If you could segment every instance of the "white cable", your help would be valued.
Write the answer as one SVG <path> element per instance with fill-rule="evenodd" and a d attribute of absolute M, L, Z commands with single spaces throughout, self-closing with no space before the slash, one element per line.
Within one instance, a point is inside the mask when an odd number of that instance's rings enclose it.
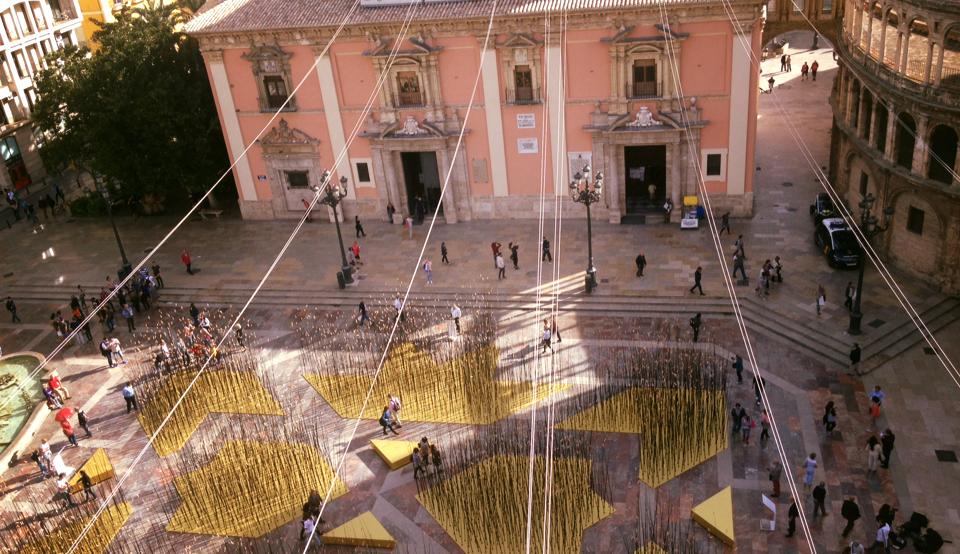
<path fill-rule="evenodd" d="M 672 30 L 665 13 L 662 0 L 658 0 L 662 29 L 668 51 L 668 55 L 680 102 L 681 123 L 688 137 L 687 144 L 695 167 L 698 187 L 704 199 L 707 218 L 715 251 L 722 270 L 723 278 L 745 347 L 749 362 L 753 365 L 757 387 L 761 394 L 762 403 L 768 414 L 773 438 L 783 467 L 786 471 L 787 483 L 798 508 L 801 524 L 810 551 L 816 553 L 816 548 L 802 502 L 793 476 L 792 465 L 786 454 L 772 407 L 766 395 L 762 372 L 756 358 L 752 343 L 742 315 L 739 300 L 730 275 L 717 229 L 708 192 L 703 181 L 702 167 L 699 162 L 699 157 L 693 150 L 693 144 L 690 138 L 689 123 L 683 103 L 684 96 L 680 79 L 678 65 L 673 45 Z M 728 11 L 727 16 L 733 22 L 731 15 Z M 729 7 L 724 0 L 725 10 Z"/>
<path fill-rule="evenodd" d="M 145 444 L 121 478 L 106 497 L 92 517 L 72 544 L 67 554 L 72 554 L 92 527 L 96 520 L 106 508 L 108 503 L 116 494 L 132 473 L 137 465 L 193 387 L 209 365 L 212 355 L 212 350 L 198 371 Z M 321 185 L 295 228 L 282 247 L 253 292 L 231 324 L 226 327 L 223 335 L 215 347 L 218 351 L 230 335 L 231 330 L 235 327 L 271 275 L 309 217 L 313 209 L 319 201 L 332 176 L 327 172 Z M 407 27 L 412 19 L 414 11 L 412 7 L 419 4 L 412 4 L 403 32 L 398 36 L 387 65 L 387 70 L 395 59 Z M 372 91 L 364 110 L 368 112 L 383 80 L 380 80 L 378 86 Z M 343 150 L 349 149 L 350 143 L 346 143 Z M 365 112 L 360 119 L 365 118 Z"/>
<path fill-rule="evenodd" d="M 341 470 L 349 452 L 349 448 L 355 437 L 365 411 L 368 405 L 385 360 L 388 354 L 411 290 L 417 275 L 438 216 L 440 210 L 434 210 L 425 238 L 405 291 L 401 307 L 395 318 L 383 352 L 380 357 L 378 364 L 348 440 L 345 445 L 341 456 L 335 468 L 334 473 L 320 509 L 319 519 L 328 504 L 336 484 L 340 478 Z M 491 10 L 478 68 L 456 145 L 445 176 L 437 206 L 441 204 L 453 172 L 457 155 L 459 155 L 480 82 L 484 60 L 488 54 L 488 47 L 498 0 L 494 0 Z M 317 531 L 315 526 L 307 540 L 302 554 L 306 554 Z"/>
<path fill-rule="evenodd" d="M 246 155 L 249 150 L 270 127 L 302 86 L 314 73 L 314 69 L 319 61 L 328 51 L 360 4 L 360 0 L 356 0 L 323 49 L 290 94 L 268 120 L 225 171 L 207 191 L 129 273 L 115 287 L 100 303 L 96 305 L 74 330 L 66 335 L 60 343 L 45 357 L 41 363 L 19 382 L 8 398 L 0 402 L 0 411 L 4 410 L 27 384 L 49 363 L 51 359 L 61 352 L 78 333 L 83 332 L 83 328 L 93 319 L 94 315 L 106 305 L 128 281 L 132 279 L 138 272 L 192 215 L 226 177 L 231 174 L 234 168 Z"/>

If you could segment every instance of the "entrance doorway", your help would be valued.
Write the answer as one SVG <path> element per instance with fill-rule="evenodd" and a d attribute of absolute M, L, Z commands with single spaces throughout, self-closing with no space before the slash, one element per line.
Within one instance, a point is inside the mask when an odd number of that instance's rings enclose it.
<path fill-rule="evenodd" d="M 442 216 L 441 193 L 441 187 L 436 152 L 401 152 L 401 159 L 407 195 L 408 213 L 412 215 L 415 222 L 421 223 L 425 217 L 431 215 L 436 211 Z"/>
<path fill-rule="evenodd" d="M 646 213 L 662 210 L 666 195 L 666 145 L 654 145 L 652 146 L 624 146 L 625 172 L 625 210 L 627 214 Z"/>

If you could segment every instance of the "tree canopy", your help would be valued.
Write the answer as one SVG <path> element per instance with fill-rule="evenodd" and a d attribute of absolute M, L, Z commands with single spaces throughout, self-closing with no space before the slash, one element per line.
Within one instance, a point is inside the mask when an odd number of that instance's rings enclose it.
<path fill-rule="evenodd" d="M 167 198 L 205 189 L 228 167 L 226 151 L 214 102 L 196 41 L 179 30 L 183 12 L 174 6 L 153 5 L 118 13 L 115 22 L 103 23 L 93 37 L 100 45 L 95 56 L 85 47 L 68 46 L 50 55 L 48 67 L 37 76 L 38 99 L 31 116 L 41 139 L 41 155 L 48 167 L 55 170 L 73 164 L 96 173 L 123 195 L 137 197 L 150 195 Z"/>

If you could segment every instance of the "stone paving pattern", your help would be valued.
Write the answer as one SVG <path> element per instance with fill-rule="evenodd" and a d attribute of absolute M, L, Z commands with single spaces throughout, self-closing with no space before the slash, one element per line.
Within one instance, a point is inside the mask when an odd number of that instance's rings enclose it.
<path fill-rule="evenodd" d="M 765 370 L 775 413 L 796 476 L 807 452 L 817 452 L 822 463 L 816 477 L 828 483 L 828 516 L 813 523 L 813 533 L 822 551 L 840 551 L 838 507 L 844 495 L 856 495 L 864 515 L 852 535 L 865 539 L 872 534 L 873 512 L 884 502 L 923 511 L 948 538 L 957 524 L 958 464 L 937 461 L 933 449 L 958 450 L 959 417 L 951 397 L 957 386 L 920 346 L 862 380 L 798 354 L 788 346 L 753 335 L 759 363 Z M 744 233 L 752 278 L 762 260 L 779 254 L 785 262 L 785 283 L 775 286 L 767 305 L 790 326 L 799 320 L 843 337 L 847 314 L 838 299 L 853 273 L 831 270 L 813 245 L 807 207 L 819 187 L 786 135 L 769 96 L 763 95 L 759 128 L 757 216 L 733 223 L 734 233 Z M 652 492 L 637 480 L 638 446 L 630 436 L 604 441 L 602 452 L 614 467 L 601 494 L 617 511 L 584 533 L 584 551 L 635 551 L 623 539 L 634 534 L 641 516 L 638 499 L 650 498 L 681 515 L 728 484 L 733 484 L 739 552 L 806 552 L 801 540 L 784 538 L 786 499 L 780 497 L 778 533 L 759 532 L 760 491 L 770 492 L 765 470 L 773 458 L 772 449 L 732 442 L 730 449 Z M 597 295 L 622 292 L 661 297 L 680 304 L 696 265 L 704 266 L 706 294 L 720 298 L 724 294 L 705 231 L 682 232 L 675 226 L 612 226 L 595 221 L 595 257 L 603 281 Z M 251 289 L 291 227 L 291 223 L 224 221 L 188 222 L 157 256 L 168 287 L 202 290 Z M 506 294 L 535 287 L 536 221 L 438 225 L 429 241 L 436 290 Z M 3 256 L 0 293 L 15 287 L 86 284 L 89 291 L 101 283 L 117 260 L 111 230 L 101 222 L 59 220 L 35 236 L 22 224 L 0 233 Z M 459 551 L 454 543 L 417 503 L 410 467 L 389 474 L 366 443 L 380 432 L 376 425 L 363 425 L 344 465 L 349 494 L 331 505 L 328 519 L 331 528 L 371 508 L 401 545 L 414 543 L 423 552 Z M 134 417 L 125 415 L 120 391 L 125 368 L 107 369 L 94 345 L 70 346 L 56 364 L 75 398 L 89 412 L 95 436 L 63 454 L 75 467 L 96 448 L 105 448 L 122 475 L 146 440 Z M 124 496 L 135 509 L 111 551 L 120 552 L 123 537 L 163 537 L 163 552 L 201 548 L 206 552 L 235 552 L 239 543 L 207 536 L 168 534 L 163 529 L 180 501 L 171 493 L 174 476 L 151 451 L 138 465 L 138 477 L 124 487 Z M 289 334 L 293 310 L 256 307 L 247 314 L 250 324 L 282 382 L 280 402 L 288 417 L 335 420 L 335 414 L 302 381 L 295 340 Z M 314 222 L 305 228 L 269 283 L 298 299 L 337 295 L 334 276 L 338 263 L 332 226 Z M 835 66 L 827 49 L 792 55 L 795 69 L 816 55 L 822 67 L 817 83 L 777 76 L 779 95 L 816 157 L 826 165 L 830 118 L 827 100 Z M 425 229 L 417 227 L 414 241 L 402 239 L 400 228 L 366 221 L 367 238 L 362 240 L 364 266 L 357 290 L 370 290 L 373 297 L 402 287 L 410 277 Z M 574 313 L 559 318 L 570 368 L 588 359 L 606 341 L 633 342 L 658 327 L 649 317 L 595 317 Z M 0 323 L 0 345 L 6 353 L 21 350 L 51 351 L 57 342 L 46 322 L 50 312 L 68 301 L 39 298 L 19 301 L 22 324 Z M 871 432 L 865 388 L 880 383 L 888 394 L 879 427 L 892 426 L 899 433 L 892 469 L 866 476 L 864 444 Z M 39 482 L 35 465 L 28 461 L 4 472 L 3 520 L 50 498 L 53 482 Z M 863 340 L 904 318 L 894 298 L 886 293 L 873 271 L 867 271 L 864 323 L 881 320 L 876 328 L 866 325 Z M 586 246 L 582 220 L 567 219 L 561 244 L 553 244 L 560 277 L 581 270 Z M 119 220 L 127 251 L 141 253 L 171 225 L 171 219 Z M 521 240 L 521 271 L 508 270 L 508 280 L 497 282 L 488 243 Z M 742 353 L 742 342 L 733 321 L 706 319 L 703 341 Z M 426 433 L 443 444 L 463 431 L 460 425 L 413 423 L 403 433 L 414 438 Z M 839 431 L 827 437 L 819 424 L 820 410 L 829 399 L 838 403 Z M 255 416 L 213 414 L 204 422 L 205 432 L 241 425 Z M 742 402 L 756 416 L 751 385 L 730 383 L 728 400 Z M 960 358 L 957 324 L 937 334 L 953 359 Z M 189 246 L 201 272 L 188 277 L 179 265 L 179 250 Z M 906 278 L 900 282 L 913 300 L 937 298 L 933 291 Z M 822 317 L 816 318 L 813 301 L 817 282 L 825 285 L 829 303 Z M 56 450 L 65 442 L 51 417 L 36 437 L 51 436 Z M 635 278 L 632 260 L 641 248 L 649 263 L 644 279 Z M 149 321 L 130 339 L 123 329 L 117 333 L 124 342 L 152 341 Z M 330 314 L 333 322 L 352 333 L 352 308 Z M 454 264 L 447 268 L 439 262 L 439 241 L 446 241 Z M 271 535 L 295 541 L 296 522 Z M 344 435 L 331 427 L 330 442 L 343 446 Z M 429 290 L 418 271 L 414 290 Z M 536 323 L 521 318 L 512 322 L 516 328 Z M 133 358 L 149 354 L 128 346 Z M 732 253 L 734 236 L 723 238 Z M 437 309 L 437 322 L 447 316 Z"/>

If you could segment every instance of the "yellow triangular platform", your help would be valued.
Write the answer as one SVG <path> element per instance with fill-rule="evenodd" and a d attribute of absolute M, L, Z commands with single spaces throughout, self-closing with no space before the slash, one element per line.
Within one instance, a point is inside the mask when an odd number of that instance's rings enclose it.
<path fill-rule="evenodd" d="M 371 547 L 391 549 L 395 547 L 395 540 L 370 511 L 361 514 L 336 528 L 323 534 L 324 543 L 329 544 Z"/>
<path fill-rule="evenodd" d="M 728 486 L 692 509 L 692 516 L 694 520 L 727 545 L 731 546 L 735 545 L 732 506 L 732 488 Z"/>
<path fill-rule="evenodd" d="M 114 477 L 114 469 L 104 449 L 100 448 L 95 451 L 93 455 L 89 458 L 69 480 L 70 493 L 79 493 L 82 489 L 80 482 L 80 470 L 85 471 L 90 478 L 93 484 L 97 484 Z"/>
<path fill-rule="evenodd" d="M 643 546 L 638 549 L 634 554 L 667 554 L 665 550 L 654 542 L 648 542 Z"/>
<path fill-rule="evenodd" d="M 413 448 L 417 447 L 417 442 L 410 441 L 394 440 L 372 439 L 371 444 L 373 449 L 385 462 L 392 471 L 411 463 Z"/>

